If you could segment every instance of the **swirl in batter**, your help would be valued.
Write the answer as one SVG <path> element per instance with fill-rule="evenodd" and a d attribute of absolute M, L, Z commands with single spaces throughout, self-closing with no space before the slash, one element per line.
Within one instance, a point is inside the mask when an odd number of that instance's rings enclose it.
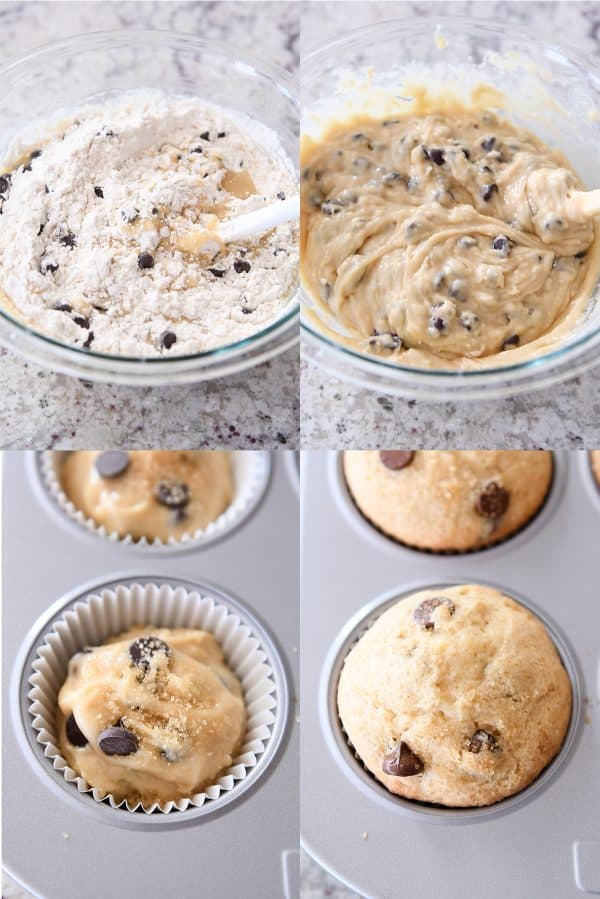
<path fill-rule="evenodd" d="M 304 143 L 302 190 L 303 208 L 302 273 L 306 288 L 368 352 L 385 355 L 399 362 L 427 367 L 477 367 L 492 363 L 508 364 L 525 355 L 535 355 L 541 341 L 581 314 L 593 288 L 592 269 L 597 270 L 593 222 L 568 198 L 583 187 L 566 159 L 527 131 L 502 120 L 493 113 L 465 109 L 383 121 L 362 120 L 334 126 L 319 143 Z"/>

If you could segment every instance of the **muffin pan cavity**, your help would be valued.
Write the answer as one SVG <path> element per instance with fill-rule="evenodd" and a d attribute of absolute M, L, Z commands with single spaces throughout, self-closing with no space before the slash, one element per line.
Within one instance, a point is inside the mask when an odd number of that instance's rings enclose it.
<path fill-rule="evenodd" d="M 357 894 L 380 899 L 424 893 L 463 899 L 466 883 L 478 884 L 488 899 L 501 899 L 506 895 L 508 870 L 519 896 L 547 896 L 553 899 L 575 899 L 579 894 L 573 845 L 582 841 L 600 843 L 600 827 L 596 810 L 600 802 L 600 713 L 597 702 L 598 654 L 598 592 L 596 580 L 598 532 L 598 513 L 576 468 L 581 462 L 576 453 L 555 453 L 555 478 L 548 500 L 538 518 L 521 533 L 497 547 L 454 557 L 409 550 L 382 536 L 358 514 L 345 491 L 338 453 L 312 453 L 303 454 L 302 503 L 302 659 L 303 733 L 301 817 L 303 846 L 327 869 Z M 454 809 L 418 803 L 391 794 L 358 761 L 339 722 L 335 692 L 342 663 L 352 645 L 384 609 L 402 596 L 424 586 L 460 583 L 495 585 L 536 614 L 546 626 L 557 647 L 573 686 L 574 704 L 569 730 L 560 752 L 530 786 L 495 805 L 478 808 Z"/>
<path fill-rule="evenodd" d="M 289 705 L 287 684 L 282 661 L 272 640 L 257 619 L 237 600 L 210 585 L 158 578 L 129 578 L 125 581 L 108 582 L 74 592 L 59 602 L 60 609 L 48 622 L 34 628 L 33 644 L 25 649 L 27 656 L 19 687 L 21 706 L 20 720 L 25 723 L 28 744 L 51 777 L 61 775 L 66 786 L 81 800 L 94 811 L 107 804 L 114 813 L 106 819 L 109 824 L 120 824 L 128 812 L 147 812 L 150 822 L 161 812 L 167 822 L 176 824 L 182 818 L 206 816 L 229 806 L 261 778 L 275 754 L 285 728 Z M 66 677 L 68 660 L 87 645 L 97 645 L 137 624 L 161 627 L 187 627 L 207 630 L 216 638 L 224 653 L 227 664 L 241 682 L 248 718 L 245 737 L 232 765 L 214 783 L 192 798 L 149 806 L 119 802 L 95 789 L 67 765 L 59 750 L 55 721 L 58 692 Z M 136 815 L 138 826 L 144 826 L 144 815 Z"/>
<path fill-rule="evenodd" d="M 443 590 L 461 583 L 475 583 L 474 579 L 468 576 L 458 581 L 413 584 L 409 587 L 395 589 L 367 604 L 345 626 L 332 646 L 323 666 L 319 691 L 319 714 L 325 740 L 337 763 L 352 784 L 392 814 L 406 815 L 416 820 L 428 821 L 435 824 L 457 824 L 492 819 L 519 808 L 536 797 L 557 777 L 574 753 L 582 725 L 582 685 L 577 661 L 566 639 L 539 607 L 496 584 L 486 583 L 519 602 L 541 620 L 555 645 L 571 682 L 573 699 L 570 723 L 561 749 L 558 754 L 537 778 L 527 787 L 516 794 L 492 805 L 470 808 L 454 808 L 406 799 L 389 792 L 364 765 L 354 749 L 339 718 L 337 706 L 337 691 L 339 678 L 346 656 L 382 613 L 414 592 L 427 589 Z"/>
<path fill-rule="evenodd" d="M 503 553 L 509 548 L 528 540 L 544 527 L 554 514 L 565 487 L 567 471 L 564 452 L 553 452 L 553 465 L 552 480 L 546 496 L 540 508 L 519 530 L 501 540 L 481 548 L 464 551 L 456 551 L 436 552 L 402 543 L 379 528 L 364 515 L 355 503 L 344 475 L 343 466 L 343 451 L 329 453 L 328 468 L 330 489 L 342 514 L 363 539 L 370 542 L 375 548 L 396 554 L 399 559 L 419 555 L 432 556 L 443 561 L 464 560 L 464 556 L 483 555 L 487 558 Z"/>
<path fill-rule="evenodd" d="M 264 497 L 268 487 L 271 468 L 271 458 L 267 451 L 235 451 L 231 452 L 234 488 L 234 499 L 221 515 L 204 529 L 184 535 L 180 538 L 170 537 L 168 541 L 142 539 L 136 541 L 130 536 L 120 538 L 116 532 L 110 533 L 74 506 L 63 490 L 60 481 L 60 467 L 66 453 L 58 451 L 45 451 L 31 456 L 29 460 L 30 474 L 38 495 L 46 508 L 57 517 L 63 525 L 74 526 L 85 534 L 108 541 L 112 544 L 132 548 L 140 552 L 155 553 L 171 553 L 205 547 L 230 534 L 237 528 L 247 522 Z"/>

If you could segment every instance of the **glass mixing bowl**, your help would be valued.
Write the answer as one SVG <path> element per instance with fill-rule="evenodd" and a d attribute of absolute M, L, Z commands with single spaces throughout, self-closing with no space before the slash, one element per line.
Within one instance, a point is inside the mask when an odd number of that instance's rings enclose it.
<path fill-rule="evenodd" d="M 543 42 L 513 26 L 461 18 L 422 17 L 381 23 L 353 31 L 307 55 L 301 68 L 302 134 L 316 139 L 328 121 L 346 119 L 357 112 L 375 117 L 389 113 L 390 95 L 402 98 L 397 89 L 405 81 L 442 87 L 467 102 L 475 85 L 485 83 L 501 91 L 506 101 L 499 114 L 537 134 L 542 140 L 563 151 L 588 188 L 600 186 L 597 149 L 600 142 L 600 70 L 577 51 Z M 306 290 L 302 290 L 302 353 L 337 378 L 380 392 L 433 400 L 505 396 L 530 390 L 574 376 L 600 361 L 600 290 L 598 285 L 586 312 L 565 343 L 543 355 L 515 364 L 471 371 L 417 369 L 364 354 L 337 342 L 331 331 L 344 335 L 339 325 L 316 304 Z"/>
<path fill-rule="evenodd" d="M 298 158 L 298 102 L 294 94 L 293 79 L 281 68 L 245 53 L 241 58 L 232 47 L 190 36 L 163 31 L 117 31 L 81 35 L 48 45 L 0 70 L 0 156 L 13 136 L 55 113 L 142 87 L 177 94 L 192 94 L 229 109 L 240 111 L 276 132 L 282 146 L 295 166 Z M 136 358 L 103 354 L 63 344 L 30 329 L 0 306 L 0 341 L 40 365 L 85 379 L 130 384 L 173 384 L 211 379 L 250 368 L 288 349 L 298 341 L 299 290 L 295 291 L 279 316 L 260 331 L 243 341 L 192 355 L 163 358 Z"/>

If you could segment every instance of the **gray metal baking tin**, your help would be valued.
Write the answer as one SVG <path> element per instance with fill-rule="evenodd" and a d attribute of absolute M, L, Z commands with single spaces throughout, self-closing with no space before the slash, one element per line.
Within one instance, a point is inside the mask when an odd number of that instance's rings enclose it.
<path fill-rule="evenodd" d="M 4 864 L 10 874 L 39 899 L 76 899 L 103 895 L 107 884 L 118 885 L 121 894 L 152 899 L 175 893 L 186 898 L 241 895 L 254 899 L 284 896 L 290 879 L 286 852 L 298 845 L 298 738 L 293 708 L 298 659 L 298 502 L 279 453 L 274 455 L 271 481 L 265 499 L 244 524 L 218 542 L 183 554 L 141 554 L 134 548 L 88 539 L 85 531 L 62 527 L 37 500 L 31 453 L 4 453 L 3 496 L 4 529 L 3 630 L 4 678 Z M 216 586 L 234 606 L 237 597 L 251 624 L 253 619 L 265 630 L 267 649 L 282 664 L 277 672 L 291 701 L 272 760 L 252 785 L 210 814 L 177 813 L 175 824 L 170 816 L 133 814 L 95 803 L 91 797 L 71 789 L 31 747 L 21 712 L 22 672 L 44 618 L 52 619 L 52 606 L 93 585 L 113 580 L 115 576 L 143 581 L 158 577 Z"/>
<path fill-rule="evenodd" d="M 340 453 L 303 453 L 301 540 L 302 573 L 301 670 L 302 715 L 301 812 L 303 846 L 328 870 L 357 893 L 370 899 L 393 899 L 405 895 L 459 899 L 472 893 L 491 899 L 568 899 L 583 896 L 575 881 L 574 844 L 581 841 L 600 847 L 599 593 L 596 561 L 600 515 L 600 499 L 589 473 L 587 453 L 557 453 L 554 489 L 539 517 L 519 535 L 497 547 L 468 555 L 436 556 L 400 547 L 364 522 L 348 498 L 340 472 Z M 556 774 L 527 794 L 480 814 L 447 812 L 393 798 L 366 773 L 340 739 L 332 705 L 332 672 L 351 629 L 376 600 L 417 585 L 482 581 L 497 584 L 519 599 L 529 600 L 558 634 L 560 650 L 572 655 L 582 694 L 582 716 L 572 730 L 570 747 Z"/>

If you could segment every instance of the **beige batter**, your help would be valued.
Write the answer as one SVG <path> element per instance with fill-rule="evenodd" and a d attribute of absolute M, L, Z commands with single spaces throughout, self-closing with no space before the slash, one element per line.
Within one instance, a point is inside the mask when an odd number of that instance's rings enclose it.
<path fill-rule="evenodd" d="M 217 779 L 231 764 L 241 744 L 246 728 L 246 712 L 239 681 L 225 665 L 220 647 L 211 634 L 200 630 L 134 628 L 98 647 L 78 653 L 70 660 L 67 678 L 59 693 L 58 726 L 61 752 L 69 765 L 92 786 L 112 795 L 119 801 L 126 799 L 133 803 L 162 803 L 192 796 Z M 141 636 L 154 637 L 154 641 L 137 641 Z"/>
<path fill-rule="evenodd" d="M 107 454 L 96 451 L 75 451 L 66 455 L 59 474 L 63 490 L 74 506 L 99 525 L 103 525 L 109 534 L 115 532 L 122 537 L 130 535 L 135 539 L 141 538 L 166 540 L 203 529 L 222 514 L 233 500 L 233 479 L 230 455 L 225 451 L 109 451 L 119 455 L 111 468 Z M 110 476 L 102 476 L 103 462 L 107 462 L 111 472 Z"/>
<path fill-rule="evenodd" d="M 556 339 L 573 327 L 591 294 L 600 266 L 592 222 L 567 196 L 582 187 L 566 159 L 530 133 L 498 118 L 493 112 L 457 108 L 444 112 L 382 121 L 356 120 L 332 127 L 319 143 L 305 141 L 303 151 L 302 205 L 303 209 L 302 275 L 309 293 L 333 315 L 359 350 L 383 355 L 401 363 L 425 367 L 480 367 L 492 364 L 510 364 L 541 351 L 549 335 Z"/>
<path fill-rule="evenodd" d="M 571 688 L 568 675 L 543 624 L 524 607 L 493 589 L 478 584 L 418 592 L 402 600 L 385 612 L 356 644 L 345 660 L 338 686 L 338 710 L 345 730 L 365 766 L 393 793 L 418 800 L 459 807 L 488 805 L 520 791 L 535 779 L 561 749 L 571 716 Z"/>

